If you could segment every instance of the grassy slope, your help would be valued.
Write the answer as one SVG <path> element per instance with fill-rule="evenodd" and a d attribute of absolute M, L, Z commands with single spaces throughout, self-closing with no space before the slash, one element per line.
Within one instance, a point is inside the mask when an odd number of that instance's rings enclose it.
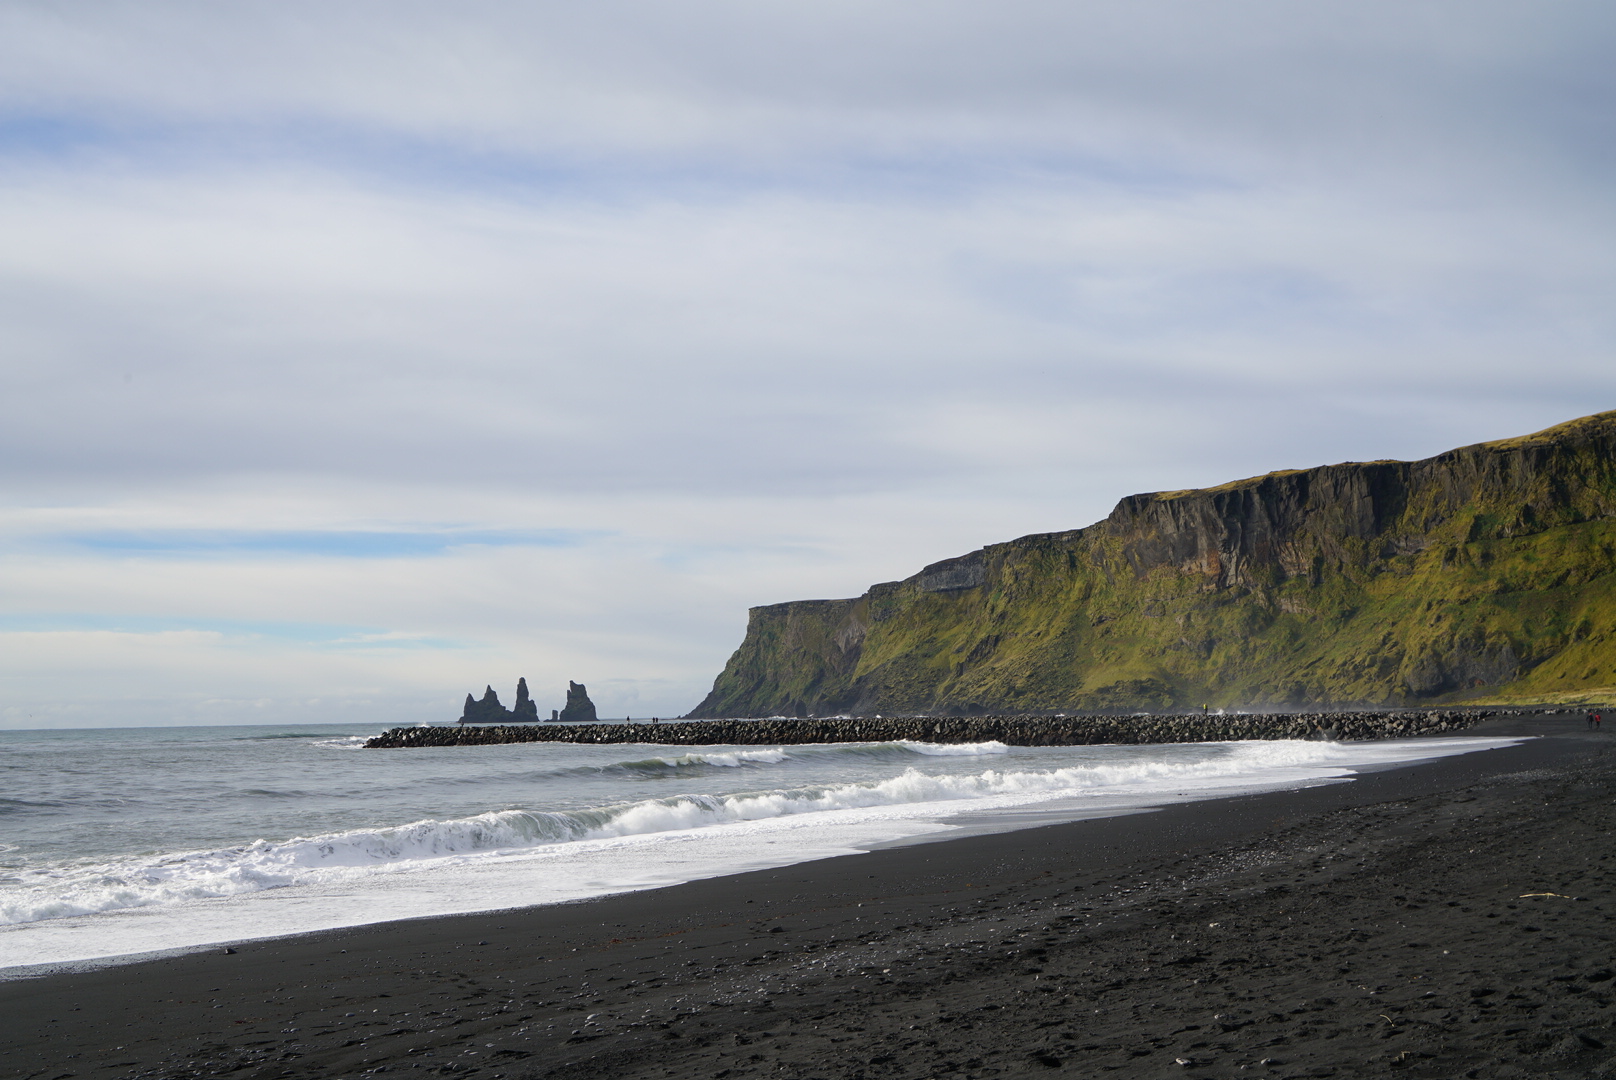
<path fill-rule="evenodd" d="M 1140 579 L 1098 580 L 1065 566 L 1056 551 L 1008 552 L 1005 586 L 980 595 L 936 594 L 918 600 L 888 633 L 872 634 L 858 672 L 884 687 L 875 702 L 893 711 L 927 709 L 941 704 L 992 709 L 1100 708 L 1297 703 L 1406 702 L 1428 687 L 1432 698 L 1453 698 L 1490 683 L 1489 674 L 1510 672 L 1505 647 L 1529 670 L 1509 681 L 1512 691 L 1556 691 L 1616 682 L 1612 643 L 1616 630 L 1616 525 L 1603 522 L 1561 527 L 1536 536 L 1448 546 L 1394 559 L 1368 570 L 1342 566 L 1315 585 L 1301 579 L 1257 588 L 1204 591 L 1193 578 L 1164 567 Z M 1419 676 L 1422 660 L 1442 661 L 1460 654 L 1459 672 Z"/>
<path fill-rule="evenodd" d="M 761 715 L 778 713 L 1072 710 L 1220 705 L 1390 704 L 1575 694 L 1616 684 L 1616 413 L 1606 413 L 1523 438 L 1465 448 L 1418 463 L 1375 463 L 1276 473 L 1211 489 L 1132 497 L 1104 522 L 1083 531 L 1027 537 L 983 550 L 984 582 L 978 587 L 928 592 L 921 576 L 873 588 L 864 598 L 755 608 L 748 637 L 695 715 Z"/>

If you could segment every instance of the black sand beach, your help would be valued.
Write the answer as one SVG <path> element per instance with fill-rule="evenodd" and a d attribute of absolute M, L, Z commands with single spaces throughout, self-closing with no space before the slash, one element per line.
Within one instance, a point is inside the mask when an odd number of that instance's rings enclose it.
<path fill-rule="evenodd" d="M 0 984 L 0 1072 L 17 1077 L 342 1077 L 373 1073 L 504 1078 L 772 1077 L 817 1078 L 1037 1077 L 1616 1076 L 1612 935 L 1616 928 L 1616 744 L 1569 716 L 1487 722 L 1464 734 L 1545 734 L 1518 747 L 1372 773 L 1350 783 L 1178 806 L 1146 814 L 910 846 L 572 905 L 373 926 Z"/>

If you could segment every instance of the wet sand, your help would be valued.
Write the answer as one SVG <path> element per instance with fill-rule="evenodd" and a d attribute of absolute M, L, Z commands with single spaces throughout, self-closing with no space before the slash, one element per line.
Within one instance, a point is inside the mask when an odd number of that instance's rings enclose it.
<path fill-rule="evenodd" d="M 1465 734 L 1546 734 L 1521 746 L 1371 773 L 1349 783 L 1178 806 L 1144 814 L 917 845 L 558 907 L 386 924 L 0 984 L 0 1075 L 26 1077 L 341 1077 L 375 1073 L 516 1078 L 818 1078 L 1039 1077 L 1616 1076 L 1616 946 L 1616 739 L 1567 716 L 1488 722 Z"/>

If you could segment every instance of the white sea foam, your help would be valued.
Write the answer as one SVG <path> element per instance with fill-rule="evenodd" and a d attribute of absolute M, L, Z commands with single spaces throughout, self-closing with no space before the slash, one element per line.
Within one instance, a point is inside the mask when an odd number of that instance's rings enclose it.
<path fill-rule="evenodd" d="M 1007 754 L 1011 748 L 999 741 L 962 744 L 936 744 L 905 740 L 875 743 L 806 744 L 781 747 L 738 749 L 700 749 L 676 755 L 663 755 L 602 765 L 577 766 L 556 770 L 555 774 L 609 774 L 616 772 L 635 774 L 662 774 L 700 770 L 704 768 L 737 769 L 782 765 L 822 764 L 839 760 L 874 761 L 900 761 L 907 758 L 966 757 Z"/>
<path fill-rule="evenodd" d="M 312 745 L 325 749 L 362 749 L 370 736 L 356 735 L 354 736 L 342 736 L 326 739 L 312 739 Z"/>
<path fill-rule="evenodd" d="M 791 761 L 820 760 L 832 758 L 878 758 L 895 759 L 909 756 L 932 757 L 963 757 L 1006 754 L 1010 747 L 998 741 L 958 744 L 937 744 L 906 740 L 896 740 L 891 742 L 812 744 L 741 750 L 700 750 L 672 757 L 659 757 L 620 764 L 629 768 L 661 767 L 680 768 L 699 766 L 736 767 L 779 764 Z"/>
<path fill-rule="evenodd" d="M 500 748 L 501 755 L 334 756 L 315 746 L 324 773 L 310 774 L 295 750 L 281 754 L 283 774 L 264 774 L 261 750 L 215 760 L 242 762 L 240 794 L 268 785 L 313 800 L 323 792 L 318 777 L 367 778 L 302 817 L 296 799 L 274 804 L 286 820 L 353 820 L 353 807 L 411 806 L 383 782 L 414 786 L 441 776 L 438 801 L 475 808 L 481 781 L 497 770 L 505 809 L 147 856 L 43 860 L 33 847 L 0 864 L 0 970 L 419 917 L 560 902 L 814 860 L 914 837 L 999 821 L 1075 819 L 1231 793 L 1304 785 L 1349 777 L 1353 769 L 1487 749 L 1517 741 L 1456 738 L 1366 743 L 1274 742 L 1138 747 L 1012 748 L 995 743 L 954 746 L 894 742 L 775 747 L 643 748 L 654 756 L 611 764 L 611 748 L 568 745 Z M 601 797 L 543 807 L 544 797 L 597 791 Z M 229 745 L 291 747 L 309 742 L 285 740 Z M 189 792 L 220 790 L 216 773 Z M 690 793 L 657 798 L 633 796 L 682 788 Z"/>
<path fill-rule="evenodd" d="M 1009 747 L 1004 743 L 994 740 L 975 743 L 953 744 L 937 744 L 904 740 L 893 744 L 911 752 L 927 756 L 946 757 L 1000 755 L 1009 753 Z"/>
<path fill-rule="evenodd" d="M 133 860 L 23 871 L 0 896 L 0 923 L 14 924 L 254 893 L 312 883 L 352 887 L 369 874 L 406 872 L 435 863 L 515 856 L 561 845 L 632 837 L 652 838 L 799 816 L 843 820 L 850 811 L 882 810 L 882 819 L 937 820 L 958 808 L 1001 809 L 1052 800 L 1111 795 L 1146 803 L 1190 791 L 1212 792 L 1232 786 L 1253 788 L 1347 775 L 1347 767 L 1500 746 L 1500 740 L 1453 739 L 1440 742 L 1347 744 L 1283 741 L 1221 744 L 1221 752 L 1196 760 L 1138 759 L 1088 763 L 1063 768 L 930 773 L 914 768 L 878 781 L 764 790 L 726 795 L 689 794 L 574 810 L 506 809 L 458 819 L 430 820 Z M 733 768 L 749 763 L 776 764 L 790 757 L 788 750 L 706 751 L 660 761 L 674 768 L 696 763 Z M 946 746 L 895 744 L 923 755 L 964 757 L 1003 754 L 1009 749 L 998 743 Z M 865 749 L 896 745 L 865 743 Z"/>
<path fill-rule="evenodd" d="M 653 760 L 671 767 L 682 767 L 694 765 L 706 765 L 729 768 L 736 768 L 751 764 L 775 764 L 785 761 L 789 755 L 782 749 L 771 749 L 692 753 L 673 758 L 658 758 Z"/>

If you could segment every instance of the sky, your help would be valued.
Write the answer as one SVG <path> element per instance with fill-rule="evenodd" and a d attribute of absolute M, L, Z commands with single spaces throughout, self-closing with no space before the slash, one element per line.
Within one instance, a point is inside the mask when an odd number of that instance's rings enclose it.
<path fill-rule="evenodd" d="M 991 542 L 1092 524 L 1124 496 L 1344 460 L 1415 458 L 1616 407 L 1616 63 L 1616 9 L 1607 3 L 1467 0 L 846 2 L 369 3 L 364 1 L 0 3 L 0 727 L 453 721 L 464 693 L 528 681 L 541 710 L 562 705 L 568 679 L 586 683 L 603 716 L 677 716 L 697 704 L 743 635 L 749 605 L 849 595 Z"/>

